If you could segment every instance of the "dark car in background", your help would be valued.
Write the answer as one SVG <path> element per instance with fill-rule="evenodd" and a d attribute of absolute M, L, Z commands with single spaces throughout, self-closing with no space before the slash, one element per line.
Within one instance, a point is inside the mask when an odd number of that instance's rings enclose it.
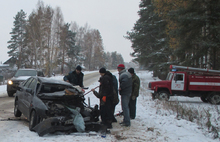
<path fill-rule="evenodd" d="M 32 76 L 39 76 L 44 77 L 44 73 L 40 70 L 34 69 L 19 69 L 12 78 L 7 81 L 7 92 L 9 97 L 13 97 L 14 93 L 16 92 L 16 88 L 20 83 L 24 81 L 28 78 Z"/>
<path fill-rule="evenodd" d="M 74 86 L 67 82 L 44 77 L 30 77 L 25 81 L 20 84 L 17 88 L 18 89 L 15 96 L 14 111 L 15 117 L 19 117 L 23 114 L 27 118 L 29 122 L 29 129 L 32 131 L 36 131 L 40 137 L 48 133 L 53 133 L 57 131 L 79 132 L 90 131 L 99 131 L 104 126 L 98 122 L 99 118 L 99 114 L 98 105 L 96 105 L 92 108 L 84 102 L 84 90 L 78 86 Z"/>

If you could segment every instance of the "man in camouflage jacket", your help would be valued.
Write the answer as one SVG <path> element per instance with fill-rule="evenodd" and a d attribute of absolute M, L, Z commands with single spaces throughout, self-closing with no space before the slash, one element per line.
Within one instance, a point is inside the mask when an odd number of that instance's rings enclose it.
<path fill-rule="evenodd" d="M 135 73 L 133 68 L 129 68 L 128 71 L 129 72 L 131 73 L 132 77 L 132 92 L 129 103 L 130 117 L 131 119 L 135 119 L 136 115 L 136 105 L 137 97 L 139 96 L 140 80 L 139 78 Z"/>

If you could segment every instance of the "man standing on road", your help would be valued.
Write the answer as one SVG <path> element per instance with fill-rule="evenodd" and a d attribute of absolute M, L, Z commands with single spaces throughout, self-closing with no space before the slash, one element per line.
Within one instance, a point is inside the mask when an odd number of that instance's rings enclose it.
<path fill-rule="evenodd" d="M 130 122 L 129 106 L 128 106 L 130 98 L 132 91 L 132 77 L 130 73 L 128 72 L 126 72 L 124 64 L 119 64 L 117 68 L 117 69 L 119 73 L 119 93 L 121 96 L 121 103 L 123 112 L 123 116 L 124 116 L 123 122 L 119 123 L 123 126 L 126 126 L 127 127 L 131 125 Z"/>
<path fill-rule="evenodd" d="M 112 124 L 113 114 L 112 110 L 113 104 L 113 82 L 112 78 L 113 78 L 111 73 L 104 68 L 102 68 L 99 70 L 100 76 L 101 74 L 100 80 L 99 93 L 94 90 L 96 89 L 91 89 L 96 97 L 100 99 L 100 111 L 102 122 L 103 124 L 107 126 L 107 128 L 112 128 Z"/>
<path fill-rule="evenodd" d="M 139 95 L 140 81 L 139 77 L 135 74 L 134 69 L 135 68 L 129 68 L 128 71 L 132 76 L 132 92 L 129 103 L 130 117 L 131 119 L 135 119 L 136 115 L 136 104 L 137 98 Z"/>
<path fill-rule="evenodd" d="M 70 72 L 68 75 L 64 76 L 63 80 L 72 84 L 73 85 L 79 85 L 80 87 L 84 87 L 83 84 L 83 79 L 84 75 L 81 71 L 82 69 L 80 65 L 78 65 L 75 70 Z"/>

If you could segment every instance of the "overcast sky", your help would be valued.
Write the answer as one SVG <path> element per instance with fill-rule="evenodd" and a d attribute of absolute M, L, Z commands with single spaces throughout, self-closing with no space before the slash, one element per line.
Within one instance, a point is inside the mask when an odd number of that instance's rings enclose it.
<path fill-rule="evenodd" d="M 129 53 L 133 52 L 131 46 L 131 42 L 122 36 L 126 36 L 126 31 L 131 31 L 135 23 L 139 18 L 138 13 L 140 0 L 42 0 L 45 5 L 50 5 L 54 10 L 57 6 L 60 7 L 64 17 L 64 22 L 68 23 L 72 22 L 76 22 L 79 26 L 83 27 L 87 22 L 91 29 L 97 29 L 100 31 L 103 41 L 105 51 L 113 52 L 114 51 L 121 53 L 125 61 L 126 62 L 130 62 L 132 58 Z M 8 46 L 7 41 L 9 41 L 11 37 L 10 32 L 12 31 L 15 14 L 16 15 L 22 8 L 28 17 L 32 11 L 36 9 L 38 0 L 1 0 L 0 9 L 1 9 L 0 16 L 1 19 L 0 24 L 0 46 L 1 50 L 0 55 L 0 62 L 4 62 L 9 58 L 7 52 L 9 51 L 7 47 Z"/>

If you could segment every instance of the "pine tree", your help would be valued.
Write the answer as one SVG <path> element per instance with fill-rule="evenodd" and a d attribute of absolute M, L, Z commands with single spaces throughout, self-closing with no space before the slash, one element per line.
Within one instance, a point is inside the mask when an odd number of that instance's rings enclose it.
<path fill-rule="evenodd" d="M 24 43 L 25 45 L 24 41 L 25 37 L 24 38 L 26 23 L 26 14 L 22 9 L 21 11 L 17 13 L 17 15 L 13 18 L 15 19 L 14 23 L 14 27 L 10 33 L 11 35 L 11 39 L 12 40 L 8 41 L 8 45 L 9 44 L 7 48 L 11 51 L 8 51 L 9 56 L 14 58 L 17 59 L 18 62 L 16 64 L 18 68 L 20 68 L 22 64 L 22 59 L 24 59 L 23 53 Z"/>
<path fill-rule="evenodd" d="M 219 52 L 220 52 L 219 48 L 220 44 L 219 37 L 220 24 L 219 26 L 220 18 L 220 4 L 219 0 L 205 1 L 196 0 L 198 1 L 192 1 L 188 0 L 186 6 L 169 12 L 171 19 L 177 23 L 177 28 L 170 31 L 170 35 L 178 38 L 179 42 L 179 48 L 176 49 L 174 53 L 178 58 L 179 56 L 179 61 L 182 65 L 200 67 L 204 67 L 216 69 L 220 69 L 219 60 Z"/>
<path fill-rule="evenodd" d="M 74 31 L 68 30 L 67 41 L 67 54 L 70 60 L 69 60 L 67 64 L 69 68 L 69 70 L 74 70 L 78 63 L 77 60 L 78 62 L 80 55 L 79 57 L 80 53 L 80 47 L 76 45 L 76 43 L 75 39 L 76 33 L 72 32 Z"/>
<path fill-rule="evenodd" d="M 127 34 L 126 38 L 130 40 L 132 43 L 132 47 L 134 51 L 131 55 L 136 58 L 134 60 L 140 63 L 140 65 L 147 67 L 150 70 L 154 70 L 154 71 L 158 70 L 162 68 L 167 68 L 167 63 L 169 59 L 172 54 L 171 50 L 168 45 L 168 39 L 166 33 L 166 26 L 167 22 L 160 17 L 159 16 L 155 11 L 155 7 L 154 6 L 151 2 L 150 0 L 142 0 L 139 6 L 140 7 L 140 11 L 138 13 L 140 17 L 138 20 L 135 24 L 131 32 L 127 32 Z"/>

